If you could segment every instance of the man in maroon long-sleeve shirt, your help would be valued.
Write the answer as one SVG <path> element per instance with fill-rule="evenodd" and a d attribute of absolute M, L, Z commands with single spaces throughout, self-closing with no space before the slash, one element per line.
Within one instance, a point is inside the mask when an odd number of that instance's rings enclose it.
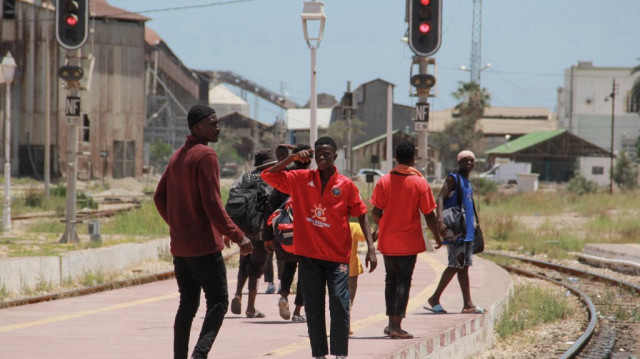
<path fill-rule="evenodd" d="M 191 326 L 199 305 L 201 289 L 205 294 L 207 311 L 197 343 L 192 354 L 192 359 L 206 358 L 220 329 L 229 305 L 225 264 L 221 252 L 224 245 L 222 236 L 226 236 L 232 241 L 238 244 L 242 255 L 252 253 L 252 243 L 229 217 L 225 211 L 221 201 L 219 175 L 219 168 L 216 152 L 206 143 L 217 142 L 220 130 L 217 116 L 212 108 L 204 105 L 193 105 L 190 110 L 187 119 L 191 134 L 186 140 L 185 144 L 173 154 L 167 167 L 161 178 L 155 193 L 154 200 L 159 213 L 168 224 L 170 229 L 171 245 L 176 278 L 180 294 L 180 301 L 174 324 L 174 359 L 186 359 L 188 355 L 188 348 Z"/>

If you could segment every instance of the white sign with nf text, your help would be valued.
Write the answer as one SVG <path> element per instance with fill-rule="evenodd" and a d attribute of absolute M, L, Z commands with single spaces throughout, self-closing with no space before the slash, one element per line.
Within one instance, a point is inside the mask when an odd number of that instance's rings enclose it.
<path fill-rule="evenodd" d="M 418 122 L 428 122 L 429 118 L 429 104 L 427 103 L 417 103 L 416 106 L 415 121 Z"/>
<path fill-rule="evenodd" d="M 65 110 L 66 116 L 71 117 L 79 117 L 80 115 L 80 97 L 72 96 L 67 96 L 66 99 L 65 106 Z"/>

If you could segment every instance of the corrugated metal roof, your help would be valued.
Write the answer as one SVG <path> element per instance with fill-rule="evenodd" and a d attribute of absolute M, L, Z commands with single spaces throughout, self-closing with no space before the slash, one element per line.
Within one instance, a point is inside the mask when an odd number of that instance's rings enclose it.
<path fill-rule="evenodd" d="M 387 133 L 385 133 L 381 135 L 373 138 L 365 142 L 359 144 L 353 147 L 352 146 L 352 150 L 356 150 L 367 146 L 387 137 Z M 391 134 L 392 136 L 399 132 L 400 131 L 398 128 L 397 130 L 393 130 Z"/>
<path fill-rule="evenodd" d="M 564 130 L 546 131 L 539 131 L 528 134 L 518 138 L 503 145 L 498 146 L 485 152 L 487 154 L 513 154 L 522 150 L 553 138 L 559 136 L 567 131 L 563 129 Z"/>
<path fill-rule="evenodd" d="M 211 104 L 228 104 L 245 105 L 248 103 L 245 101 L 230 90 L 226 86 L 219 84 L 210 89 L 208 95 L 208 102 Z"/>
<path fill-rule="evenodd" d="M 123 20 L 140 21 L 146 21 L 150 20 L 150 18 L 119 8 L 115 7 L 111 5 L 105 0 L 90 0 L 90 12 L 92 17 L 96 17 L 101 18 L 101 17 L 112 18 Z"/>

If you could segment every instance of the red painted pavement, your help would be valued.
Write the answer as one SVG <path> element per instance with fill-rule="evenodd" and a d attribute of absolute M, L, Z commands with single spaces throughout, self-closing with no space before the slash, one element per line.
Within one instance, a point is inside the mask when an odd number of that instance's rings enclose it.
<path fill-rule="evenodd" d="M 163 281 L 84 296 L 0 310 L 0 359 L 62 358 L 67 359 L 82 358 L 109 359 L 172 358 L 172 325 L 178 301 L 175 279 Z M 402 327 L 416 336 L 411 340 L 395 340 L 383 337 L 383 329 L 387 323 L 384 301 L 384 268 L 382 256 L 378 255 L 379 267 L 372 273 L 365 273 L 360 276 L 352 316 L 352 329 L 355 333 L 349 341 L 349 358 L 412 358 L 415 352 L 429 353 L 449 345 L 464 345 L 460 339 L 481 330 L 484 322 L 492 319 L 490 315 L 457 314 L 462 308 L 462 299 L 457 280 L 453 280 L 443 295 L 442 304 L 449 314 L 435 315 L 421 308 L 433 291 L 446 264 L 446 250 L 442 249 L 436 252 L 420 255 L 415 269 L 407 317 Z M 277 295 L 259 294 L 255 306 L 267 316 L 262 319 L 250 319 L 228 312 L 219 335 L 210 354 L 210 358 L 311 358 L 306 324 L 282 320 L 278 314 Z M 507 295 L 511 284 L 509 275 L 491 262 L 475 257 L 471 273 L 472 296 L 476 305 L 489 309 Z M 203 312 L 201 307 L 192 327 L 192 348 L 201 327 Z M 236 269 L 229 268 L 229 292 L 233 293 L 235 288 Z M 265 283 L 261 283 L 260 292 L 264 291 Z M 293 294 L 289 297 L 293 309 Z"/>

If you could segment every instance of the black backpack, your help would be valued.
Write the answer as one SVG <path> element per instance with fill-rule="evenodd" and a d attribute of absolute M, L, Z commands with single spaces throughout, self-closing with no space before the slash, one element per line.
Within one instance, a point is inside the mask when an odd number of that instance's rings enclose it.
<path fill-rule="evenodd" d="M 251 181 L 244 177 L 239 186 L 231 190 L 226 204 L 225 209 L 229 216 L 240 229 L 247 234 L 255 234 L 259 232 L 262 224 L 265 205 L 265 200 L 266 196 L 262 187 L 261 180 Z"/>

